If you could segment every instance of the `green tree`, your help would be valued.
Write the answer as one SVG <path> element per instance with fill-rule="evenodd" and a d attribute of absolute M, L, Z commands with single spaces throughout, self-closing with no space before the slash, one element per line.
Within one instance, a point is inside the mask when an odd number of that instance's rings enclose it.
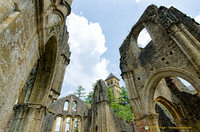
<path fill-rule="evenodd" d="M 122 86 L 121 89 L 122 93 L 121 91 L 120 103 L 123 105 L 127 105 L 130 104 L 129 101 L 127 92 L 126 88 Z"/>
<path fill-rule="evenodd" d="M 91 91 L 85 99 L 85 103 L 88 104 L 92 104 L 93 94 L 94 92 L 92 90 L 92 93 Z"/>
<path fill-rule="evenodd" d="M 126 89 L 124 88 L 126 87 L 121 87 L 121 98 L 120 96 L 119 100 L 116 100 L 114 95 L 112 91 L 113 90 L 108 89 L 108 94 L 109 106 L 112 108 L 116 115 L 118 115 L 118 117 L 128 122 L 129 124 L 132 120 L 133 122 L 134 117 L 129 101 Z"/>
<path fill-rule="evenodd" d="M 109 105 L 113 110 L 116 115 L 120 118 L 128 122 L 129 123 L 131 123 L 132 122 L 134 118 L 134 113 L 133 115 L 132 111 L 129 101 L 126 88 L 125 87 L 121 87 L 121 97 L 118 99 L 116 99 L 112 90 L 108 88 L 107 90 L 108 96 L 108 101 Z M 85 103 L 89 106 L 91 107 L 93 96 L 95 85 L 94 83 L 93 85 L 93 91 L 89 93 L 85 100 Z"/>
<path fill-rule="evenodd" d="M 84 98 L 86 93 L 85 92 L 85 88 L 84 88 L 80 85 L 79 84 L 78 88 L 74 94 L 78 97 L 80 98 Z"/>
<path fill-rule="evenodd" d="M 109 88 L 107 89 L 108 99 L 109 104 L 113 103 L 114 101 L 115 103 L 115 97 L 112 90 Z"/>
<path fill-rule="evenodd" d="M 91 106 L 93 97 L 94 90 L 96 83 L 93 83 L 92 88 L 93 90 L 89 93 L 85 99 L 85 103 L 88 104 L 90 104 Z"/>

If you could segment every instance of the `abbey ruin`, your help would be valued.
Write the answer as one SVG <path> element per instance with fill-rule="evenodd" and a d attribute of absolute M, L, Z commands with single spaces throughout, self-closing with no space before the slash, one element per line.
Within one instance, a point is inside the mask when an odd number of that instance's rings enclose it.
<path fill-rule="evenodd" d="M 17 0 L 11 1 L 9 0 L 5 2 L 0 1 L 0 99 L 0 132 L 56 132 L 56 123 L 60 120 L 59 132 L 73 132 L 76 126 L 78 132 L 147 132 L 145 131 L 155 132 L 164 131 L 166 126 L 168 131 L 191 132 L 200 132 L 200 38 L 200 25 L 191 18 L 173 7 L 168 8 L 151 5 L 146 9 L 138 21 L 132 28 L 129 34 L 123 43 L 120 48 L 120 63 L 121 75 L 125 83 L 128 92 L 128 96 L 134 116 L 134 122 L 131 124 L 119 118 L 113 111 L 108 104 L 107 85 L 111 84 L 113 80 L 108 77 L 105 81 L 99 80 L 95 86 L 91 108 L 90 108 L 78 97 L 71 95 L 58 99 L 60 94 L 65 71 L 70 62 L 70 48 L 68 44 L 69 35 L 65 23 L 67 17 L 71 12 L 71 8 L 72 0 Z M 152 39 L 145 48 L 139 47 L 137 41 L 138 35 L 145 27 Z M 193 93 L 177 78 L 180 77 L 191 83 L 195 90 Z M 119 85 L 115 78 L 116 87 L 110 87 L 115 90 L 115 94 L 120 91 Z"/>

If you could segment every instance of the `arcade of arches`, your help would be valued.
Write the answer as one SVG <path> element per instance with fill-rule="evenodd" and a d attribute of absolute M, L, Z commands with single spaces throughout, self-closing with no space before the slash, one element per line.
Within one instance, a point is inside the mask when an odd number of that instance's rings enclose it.
<path fill-rule="evenodd" d="M 3 0 L 5 4 L 0 6 L 0 77 L 0 132 L 6 131 L 9 132 L 62 132 L 129 132 L 139 131 L 137 132 L 149 131 L 153 132 L 166 131 L 195 132 L 200 132 L 200 51 L 200 25 L 191 18 L 174 8 L 158 7 L 151 5 L 146 9 L 123 43 L 120 48 L 120 68 L 122 73 L 122 77 L 125 82 L 130 102 L 135 118 L 133 124 L 129 124 L 123 120 L 118 118 L 108 104 L 108 100 L 106 83 L 102 80 L 98 81 L 94 89 L 93 102 L 90 110 L 85 103 L 77 97 L 73 95 L 58 99 L 61 89 L 65 70 L 70 61 L 70 54 L 68 42 L 68 34 L 65 22 L 71 11 L 72 0 L 21 0 L 9 1 Z M 143 48 L 139 47 L 137 40 L 139 34 L 143 29 L 147 30 L 152 40 Z M 192 85 L 193 91 L 184 86 L 184 85 L 178 78 L 184 79 Z"/>

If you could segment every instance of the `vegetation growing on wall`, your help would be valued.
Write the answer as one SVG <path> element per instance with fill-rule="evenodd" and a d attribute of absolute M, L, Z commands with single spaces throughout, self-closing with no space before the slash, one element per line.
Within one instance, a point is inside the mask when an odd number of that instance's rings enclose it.
<path fill-rule="evenodd" d="M 121 87 L 121 91 L 123 91 L 119 94 L 121 94 L 121 97 L 117 99 L 116 98 L 113 93 L 111 89 L 107 89 L 108 93 L 108 101 L 109 105 L 113 110 L 116 115 L 120 118 L 130 123 L 132 120 L 133 122 L 134 117 L 129 101 L 126 89 L 124 88 L 126 87 Z M 88 95 L 85 99 L 85 103 L 89 105 L 90 106 L 91 106 L 93 97 L 93 91 L 88 94 Z"/>

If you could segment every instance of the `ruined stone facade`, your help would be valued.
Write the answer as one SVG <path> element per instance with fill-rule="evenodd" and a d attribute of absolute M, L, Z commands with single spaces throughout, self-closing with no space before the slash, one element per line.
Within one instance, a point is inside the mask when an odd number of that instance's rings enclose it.
<path fill-rule="evenodd" d="M 47 109 L 50 104 L 59 96 L 66 66 L 69 64 L 69 59 L 70 53 L 67 41 L 68 37 L 67 27 L 65 25 L 66 16 L 70 14 L 71 9 L 70 6 L 73 0 L 58 0 L 54 1 L 50 0 L 1 0 L 0 3 L 0 73 L 0 90 L 1 88 L 0 97 L 0 132 L 7 131 L 13 132 L 17 131 L 22 132 L 39 132 L 41 129 L 41 125 Z M 17 104 L 15 105 L 16 100 L 17 100 Z M 14 110 L 14 117 L 13 114 L 13 108 Z"/>
<path fill-rule="evenodd" d="M 108 104 L 107 87 L 104 81 L 100 79 L 95 87 L 93 98 L 93 101 L 91 111 L 91 121 L 90 132 L 132 132 L 134 131 L 133 126 L 128 124 L 123 120 L 117 117 L 114 113 L 112 109 L 113 108 L 110 108 Z"/>
<path fill-rule="evenodd" d="M 123 43 L 120 48 L 120 68 L 122 72 L 122 77 L 125 82 L 130 102 L 135 116 L 135 120 L 134 122 L 138 131 L 146 131 L 144 126 L 149 126 L 151 132 L 156 132 L 160 131 L 158 123 L 158 115 L 155 110 L 155 105 L 157 101 L 166 107 L 174 117 L 178 131 L 187 131 L 196 132 L 200 131 L 199 125 L 200 121 L 199 116 L 200 112 L 200 98 L 199 94 L 200 90 L 200 51 L 199 53 L 200 45 L 200 25 L 191 18 L 182 13 L 173 7 L 169 8 L 163 7 L 158 8 L 154 5 L 152 5 L 147 8 L 138 21 L 133 27 L 131 31 Z M 137 39 L 140 32 L 145 28 L 146 28 L 152 39 L 145 48 L 141 48 L 138 46 Z M 194 95 L 186 91 L 180 89 L 175 77 L 180 77 L 192 84 L 192 86 L 196 89 L 197 93 Z M 160 81 L 163 84 L 159 84 Z M 159 90 L 159 88 L 163 90 Z"/>
<path fill-rule="evenodd" d="M 67 118 L 71 119 L 70 120 L 69 128 L 68 131 L 70 132 L 74 131 L 76 118 L 80 119 L 79 120 L 79 126 L 78 128 L 79 132 L 87 132 L 88 130 L 88 112 L 89 110 L 85 103 L 80 99 L 74 95 L 69 95 L 69 96 L 62 98 L 54 102 L 49 108 L 46 116 L 44 120 L 42 132 L 50 132 L 55 131 L 56 119 L 57 117 L 61 117 L 61 123 L 58 125 L 60 126 L 59 131 L 62 132 L 66 132 L 67 130 L 66 126 L 67 122 Z M 69 105 L 66 105 L 67 108 L 65 108 L 65 102 L 66 103 Z"/>
<path fill-rule="evenodd" d="M 83 101 L 73 95 L 68 96 L 57 100 L 60 92 L 66 66 L 69 64 L 70 51 L 69 51 L 67 26 L 65 24 L 66 17 L 70 14 L 72 0 L 0 0 L 0 90 L 0 132 L 6 131 L 11 132 L 47 132 L 56 131 L 57 123 L 60 117 L 60 126 L 58 131 L 68 131 L 72 132 L 77 127 L 79 132 L 130 132 L 135 131 L 133 126 L 118 118 L 111 109 L 108 104 L 107 87 L 104 81 L 99 80 L 95 88 L 91 110 L 86 106 Z M 138 132 L 146 131 L 144 126 L 149 126 L 151 132 L 160 132 L 159 128 L 158 115 L 155 110 L 155 104 L 162 104 L 156 111 L 163 114 L 166 107 L 173 117 L 173 121 L 170 126 L 176 125 L 182 131 L 200 132 L 200 71 L 200 25 L 193 20 L 173 7 L 168 9 L 164 7 L 158 7 L 151 5 L 145 11 L 139 20 L 133 28 L 120 48 L 121 59 L 120 60 L 120 66 L 122 73 L 128 92 L 128 94 L 135 118 L 135 124 Z M 144 48 L 140 48 L 137 43 L 137 39 L 138 35 L 143 28 L 146 28 L 153 40 Z M 191 83 L 196 90 L 195 94 L 187 90 L 176 78 L 180 77 Z M 162 119 L 171 119 L 164 115 Z M 64 106 L 67 102 L 67 107 Z"/>
<path fill-rule="evenodd" d="M 66 132 L 64 131 L 74 132 L 75 124 L 75 118 L 79 118 L 78 132 L 134 132 L 134 130 L 133 125 L 131 125 L 127 123 L 123 120 L 117 117 L 113 111 L 112 108 L 110 108 L 108 104 L 107 87 L 104 81 L 103 80 L 99 80 L 96 85 L 94 90 L 92 106 L 89 110 L 88 108 L 84 102 L 77 97 L 73 95 L 69 95 L 69 96 L 62 98 L 54 102 L 49 108 L 43 124 L 43 127 L 42 132 L 51 132 L 51 131 L 55 132 L 55 128 L 56 120 L 57 117 L 61 117 L 61 122 L 58 127 L 60 127 L 59 132 Z M 70 122 L 68 130 L 66 128 L 67 122 L 67 118 L 70 118 Z M 77 103 L 76 110 L 74 110 L 72 106 L 74 101 L 75 102 Z M 68 104 L 68 107 L 65 111 L 64 105 L 67 100 Z"/>

